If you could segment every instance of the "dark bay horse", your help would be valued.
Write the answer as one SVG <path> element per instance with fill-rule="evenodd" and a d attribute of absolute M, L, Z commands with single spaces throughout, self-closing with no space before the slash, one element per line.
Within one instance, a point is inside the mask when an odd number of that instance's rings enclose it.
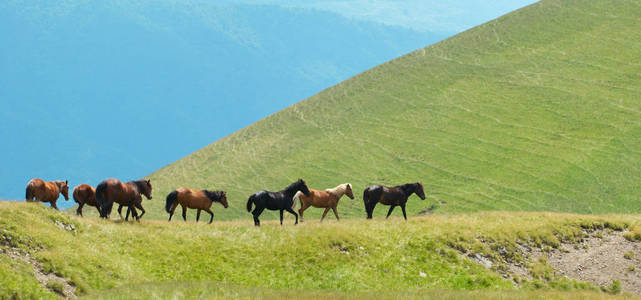
<path fill-rule="evenodd" d="M 100 208 L 96 201 L 95 194 L 95 189 L 91 186 L 87 184 L 82 184 L 75 187 L 73 191 L 73 197 L 74 201 L 78 203 L 79 205 L 76 212 L 78 216 L 83 216 L 82 213 L 83 206 L 85 205 L 93 206 L 97 208 L 99 215 L 100 213 Z"/>
<path fill-rule="evenodd" d="M 214 215 L 210 208 L 214 201 L 222 204 L 224 208 L 228 208 L 228 204 L 225 191 L 194 190 L 187 188 L 181 187 L 169 193 L 166 199 L 166 204 L 165 208 L 169 215 L 169 221 L 170 221 L 178 204 L 180 204 L 182 208 L 182 215 L 184 220 L 186 221 L 186 214 L 187 208 L 197 209 L 197 216 L 196 221 L 199 221 L 201 210 L 203 210 L 209 213 L 211 217 L 210 217 L 209 225 L 212 223 Z"/>
<path fill-rule="evenodd" d="M 371 186 L 365 189 L 363 195 L 363 199 L 368 219 L 371 219 L 374 208 L 378 202 L 379 203 L 391 206 L 387 214 L 386 218 L 388 218 L 396 206 L 401 206 L 404 218 L 407 220 L 405 206 L 410 195 L 414 193 L 423 200 L 425 200 L 425 196 L 423 186 L 420 182 L 415 183 L 409 183 L 402 185 L 391 187 L 376 185 Z"/>
<path fill-rule="evenodd" d="M 255 207 L 252 213 L 255 224 L 255 226 L 260 226 L 260 222 L 258 218 L 265 208 L 272 210 L 280 210 L 280 223 L 282 226 L 283 220 L 283 211 L 285 210 L 294 215 L 296 218 L 295 224 L 298 224 L 298 215 L 293 210 L 293 196 L 300 190 L 304 195 L 309 196 L 310 192 L 304 180 L 300 179 L 278 192 L 273 192 L 262 190 L 250 196 L 247 202 L 247 211 L 250 212 L 254 203 Z"/>
<path fill-rule="evenodd" d="M 320 221 L 322 222 L 330 208 L 333 210 L 337 220 L 340 220 L 337 211 L 337 206 L 338 202 L 343 195 L 347 195 L 350 199 L 354 199 L 351 183 L 344 183 L 332 189 L 318 190 L 310 189 L 310 196 L 306 196 L 301 192 L 297 192 L 294 197 L 294 210 L 298 201 L 300 201 L 301 205 L 299 212 L 301 222 L 303 222 L 303 214 L 305 210 L 311 206 L 318 208 L 325 208 Z"/>
<path fill-rule="evenodd" d="M 138 220 L 144 215 L 144 209 L 143 208 L 142 213 L 139 217 L 135 207 L 142 208 L 141 204 L 142 200 L 141 194 L 145 196 L 148 199 L 152 200 L 152 186 L 149 180 L 137 180 L 124 183 L 114 178 L 110 178 L 101 182 L 96 188 L 96 199 L 100 209 L 100 216 L 103 218 L 109 218 L 114 201 L 115 202 L 128 207 L 132 211 L 132 216 Z"/>
<path fill-rule="evenodd" d="M 36 178 L 29 181 L 26 187 L 26 201 L 29 202 L 35 201 L 44 202 L 49 202 L 52 208 L 59 210 L 56 203 L 60 193 L 64 196 L 65 200 L 69 200 L 68 193 L 68 182 L 66 179 L 64 182 L 59 180 L 47 182 Z"/>

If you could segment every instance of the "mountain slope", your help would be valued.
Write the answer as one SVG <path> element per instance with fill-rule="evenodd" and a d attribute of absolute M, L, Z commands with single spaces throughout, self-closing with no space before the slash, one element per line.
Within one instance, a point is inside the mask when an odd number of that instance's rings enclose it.
<path fill-rule="evenodd" d="M 603 1 L 543 1 L 519 10 L 436 44 L 391 61 L 326 90 L 216 142 L 150 175 L 155 185 L 154 200 L 145 202 L 151 217 L 166 217 L 162 207 L 166 193 L 179 186 L 228 190 L 231 208 L 224 211 L 215 206 L 218 219 L 249 218 L 244 206 L 247 196 L 260 189 L 278 190 L 302 176 L 311 188 L 324 189 L 349 181 L 355 186 L 356 200 L 342 199 L 338 212 L 344 216 L 364 216 L 360 198 L 363 188 L 374 183 L 391 185 L 417 181 L 424 183 L 428 201 L 421 201 L 413 195 L 408 204 L 410 215 L 429 208 L 441 212 L 488 210 L 538 210 L 592 213 L 641 211 L 640 167 L 641 97 L 641 35 L 636 26 L 641 20 L 641 4 L 634 1 Z M 374 212 L 380 216 L 387 210 L 380 207 Z M 310 216 L 318 216 L 319 210 L 309 209 Z"/>

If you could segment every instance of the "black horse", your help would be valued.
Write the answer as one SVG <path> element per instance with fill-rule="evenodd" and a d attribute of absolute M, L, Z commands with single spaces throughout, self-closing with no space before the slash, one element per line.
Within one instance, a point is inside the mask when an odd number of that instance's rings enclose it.
<path fill-rule="evenodd" d="M 425 196 L 423 186 L 420 182 L 415 183 L 409 183 L 402 185 L 391 187 L 376 185 L 371 186 L 365 189 L 363 195 L 363 199 L 368 219 L 372 218 L 374 208 L 378 202 L 386 205 L 390 205 L 390 208 L 387 214 L 386 218 L 388 218 L 396 206 L 401 206 L 404 218 L 407 220 L 405 206 L 410 195 L 414 193 L 423 200 L 425 200 Z"/>
<path fill-rule="evenodd" d="M 300 179 L 299 180 L 291 184 L 286 188 L 278 192 L 273 192 L 262 190 L 250 196 L 247 202 L 247 211 L 251 212 L 252 204 L 256 205 L 252 213 L 255 224 L 255 226 L 260 226 L 260 222 L 258 218 L 265 208 L 272 210 L 280 210 L 280 223 L 282 226 L 283 220 L 283 211 L 285 210 L 294 215 L 296 218 L 295 224 L 298 224 L 298 214 L 292 210 L 293 202 L 293 196 L 299 191 L 308 196 L 311 194 L 304 180 Z"/>

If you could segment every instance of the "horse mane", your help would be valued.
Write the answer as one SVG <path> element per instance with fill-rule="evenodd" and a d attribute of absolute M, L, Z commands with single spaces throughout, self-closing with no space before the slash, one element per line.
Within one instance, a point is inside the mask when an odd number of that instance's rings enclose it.
<path fill-rule="evenodd" d="M 351 188 L 351 184 L 349 183 L 344 183 L 339 185 L 334 188 L 330 189 L 326 189 L 325 191 L 333 194 L 337 196 L 345 194 L 346 192 L 347 187 L 350 186 Z"/>
<path fill-rule="evenodd" d="M 141 179 L 139 180 L 135 180 L 127 182 L 127 184 L 131 184 L 129 185 L 135 186 L 138 191 L 138 192 L 142 194 L 145 189 L 147 184 L 147 180 Z"/>
<path fill-rule="evenodd" d="M 403 191 L 408 192 L 413 192 L 418 191 L 419 185 L 418 181 L 417 183 L 408 183 L 398 186 L 397 187 L 401 188 Z"/>
<path fill-rule="evenodd" d="M 225 193 L 224 191 L 216 191 L 202 190 L 203 194 L 204 194 L 213 202 L 220 202 L 221 199 Z"/>
<path fill-rule="evenodd" d="M 296 188 L 296 186 L 300 185 L 301 183 L 302 185 L 302 180 L 300 179 L 290 184 L 289 186 L 282 190 L 283 191 L 290 191 Z"/>

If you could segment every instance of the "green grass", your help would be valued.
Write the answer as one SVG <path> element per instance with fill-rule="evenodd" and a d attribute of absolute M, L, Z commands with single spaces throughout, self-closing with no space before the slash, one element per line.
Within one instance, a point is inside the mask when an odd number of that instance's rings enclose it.
<path fill-rule="evenodd" d="M 248 196 L 259 189 L 279 190 L 298 178 L 304 178 L 312 189 L 325 189 L 346 182 L 354 184 L 356 200 L 342 199 L 338 212 L 345 217 L 363 217 L 362 190 L 371 183 L 391 185 L 420 181 L 424 183 L 428 199 L 423 202 L 413 195 L 407 207 L 411 216 L 431 207 L 436 213 L 467 212 L 485 210 L 544 211 L 587 213 L 616 213 L 641 212 L 641 150 L 641 64 L 641 30 L 641 3 L 629 0 L 583 0 L 575 1 L 545 0 L 374 68 L 249 126 L 151 174 L 154 189 L 153 200 L 144 202 L 149 218 L 165 219 L 164 196 L 179 186 L 228 190 L 230 208 L 225 210 L 215 203 L 216 220 L 250 219 L 244 208 Z M 319 217 L 321 210 L 309 209 L 308 220 Z M 275 218 L 278 213 L 266 212 L 264 218 Z M 379 207 L 374 214 L 381 216 L 386 210 Z"/>
<path fill-rule="evenodd" d="M 306 223 L 299 226 L 279 226 L 276 221 L 266 221 L 263 227 L 255 228 L 250 220 L 222 221 L 211 225 L 147 220 L 138 224 L 70 216 L 34 203 L 0 202 L 0 248 L 17 248 L 38 260 L 46 273 L 51 272 L 67 278 L 78 287 L 79 294 L 91 296 L 118 297 L 117 290 L 129 290 L 134 294 L 146 285 L 158 287 L 138 294 L 144 297 L 157 290 L 168 297 L 173 293 L 189 291 L 209 297 L 230 297 L 247 295 L 246 290 L 278 295 L 286 292 L 299 293 L 303 297 L 336 293 L 336 297 L 356 297 L 364 293 L 389 293 L 390 298 L 399 293 L 437 295 L 439 290 L 509 293 L 517 291 L 514 282 L 469 260 L 461 251 L 471 251 L 495 260 L 508 259 L 525 262 L 515 250 L 517 240 L 542 247 L 558 247 L 561 241 L 579 241 L 584 235 L 582 230 L 601 229 L 621 230 L 641 225 L 641 215 L 582 215 L 547 213 L 484 212 L 413 217 L 407 222 L 398 217 L 387 220 L 379 217 L 369 221 L 358 219 L 323 223 Z M 543 263 L 530 265 L 534 280 L 521 279 L 519 286 L 521 292 L 565 292 L 580 291 L 600 294 L 599 287 L 555 276 Z M 1 254 L 0 272 L 8 275 L 0 295 L 53 295 L 37 284 L 27 266 L 10 260 Z M 605 287 L 604 291 L 612 291 L 613 287 Z"/>

